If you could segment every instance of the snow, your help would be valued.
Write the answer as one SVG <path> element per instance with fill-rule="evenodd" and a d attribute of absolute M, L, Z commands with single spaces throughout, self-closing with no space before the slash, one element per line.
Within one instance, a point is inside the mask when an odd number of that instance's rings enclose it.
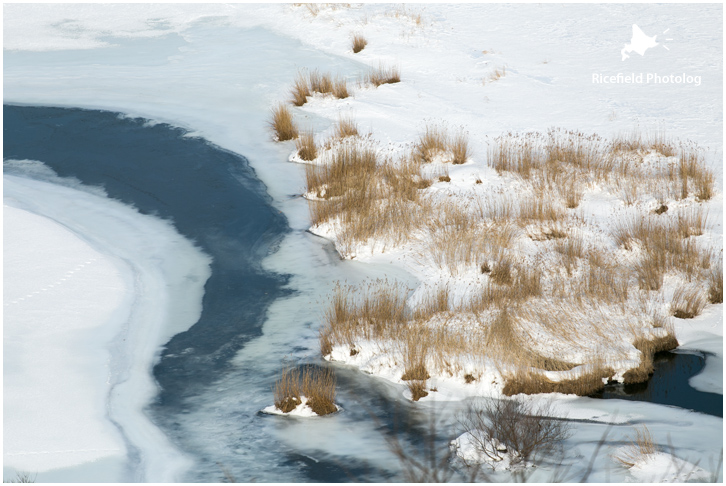
<path fill-rule="evenodd" d="M 202 287 L 209 275 L 209 259 L 165 222 L 108 199 L 99 188 L 84 188 L 75 180 L 58 178 L 51 170 L 34 161 L 8 161 L 3 175 L 5 284 L 4 289 L 4 469 L 37 473 L 38 481 L 53 481 L 70 468 L 85 467 L 85 475 L 90 481 L 146 480 L 174 477 L 190 463 L 148 419 L 142 410 L 158 392 L 150 371 L 162 346 L 170 337 L 194 324 L 201 312 Z M 131 442 L 147 467 L 129 474 L 126 467 Z M 35 180 L 23 177 L 33 173 Z"/>
<path fill-rule="evenodd" d="M 263 409 L 261 412 L 272 415 L 291 416 L 307 418 L 318 417 L 319 415 L 313 411 L 311 407 L 307 405 L 307 397 L 301 396 L 301 403 L 289 412 L 284 412 L 276 407 L 275 405 L 271 405 Z M 341 411 L 341 407 L 336 404 L 337 411 Z"/>
<path fill-rule="evenodd" d="M 7 4 L 4 8 L 4 101 L 111 109 L 192 129 L 215 144 L 247 156 L 296 231 L 309 228 L 307 210 L 288 202 L 289 195 L 305 193 L 302 169 L 292 143 L 275 144 L 266 126 L 270 105 L 285 99 L 298 68 L 317 68 L 346 76 L 353 87 L 353 97 L 341 101 L 317 96 L 293 112 L 300 125 L 314 127 L 321 142 L 339 115 L 353 115 L 361 133 L 369 133 L 381 154 L 396 156 L 410 147 L 427 122 L 445 123 L 450 132 L 461 127 L 468 133 L 472 155 L 465 165 L 448 167 L 451 183 L 436 183 L 428 190 L 440 198 L 474 193 L 482 197 L 494 192 L 516 194 L 522 183 L 510 176 L 500 177 L 486 163 L 487 148 L 494 138 L 506 132 L 544 131 L 553 126 L 611 137 L 638 128 L 646 133 L 658 129 L 681 140 L 693 140 L 708 150 L 706 160 L 716 175 L 716 197 L 707 204 L 712 227 L 700 239 L 719 251 L 723 246 L 722 7 L 715 5 L 604 4 L 600 5 L 391 5 L 321 6 L 317 12 L 293 5 L 56 5 Z M 656 405 L 556 396 L 571 418 L 617 422 L 655 417 L 664 424 L 679 418 L 673 429 L 674 443 L 695 458 L 711 455 L 722 441 L 722 420 Z M 433 286 L 449 284 L 454 302 L 465 297 L 486 278 L 464 267 L 453 278 L 421 256 L 421 249 L 410 243 L 389 247 L 373 242 L 350 250 L 356 259 L 347 268 L 358 275 L 384 268 L 410 279 L 413 303 L 428 291 L 419 281 Z M 723 305 L 708 305 L 702 315 L 690 320 L 675 320 L 675 333 L 683 349 L 708 352 L 705 370 L 690 381 L 699 390 L 723 393 Z M 477 363 L 465 361 L 458 376 L 434 376 L 428 384 L 437 390 L 419 401 L 461 400 L 472 395 L 499 396 L 500 377 Z M 652 210 L 656 201 L 641 199 L 632 207 L 625 207 L 618 195 L 596 185 L 586 191 L 579 210 L 589 226 L 584 236 L 596 242 L 610 226 L 632 212 Z M 396 383 L 404 394 L 399 358 L 376 352 L 381 343 L 357 343 L 359 353 L 354 356 L 341 347 L 333 350 L 333 358 Z M 657 84 L 595 84 L 591 75 L 642 72 L 701 75 L 701 85 Z M 673 41 L 622 61 L 620 51 L 630 39 L 634 20 L 649 37 L 669 29 Z M 403 82 L 374 89 L 355 87 L 355 78 L 380 62 L 400 67 Z M 285 341 L 283 320 L 272 316 L 261 353 L 271 352 L 275 345 Z M 268 265 L 299 269 L 291 239 L 283 245 L 279 261 Z M 353 32 L 363 33 L 369 45 L 354 55 L 349 42 Z M 621 360 L 612 362 L 621 374 L 630 365 L 634 347 L 624 347 Z M 315 233 L 335 241 L 337 227 L 329 224 L 313 228 Z M 465 384 L 463 374 L 476 371 L 482 373 L 475 383 Z M 603 429 L 596 429 L 583 435 L 582 444 L 596 439 Z M 506 66 L 506 76 L 491 81 L 493 70 Z M 691 441 L 696 429 L 704 444 Z M 577 360 L 577 348 L 566 350 Z M 323 257 L 313 264 L 325 266 Z"/>
<path fill-rule="evenodd" d="M 693 464 L 663 452 L 657 452 L 644 455 L 629 469 L 630 474 L 639 482 L 665 482 L 670 483 L 692 481 L 696 481 L 700 482 L 709 480 L 710 476 L 707 471 Z"/>
<path fill-rule="evenodd" d="M 6 281 L 13 283 L 4 287 L 4 461 L 21 470 L 42 472 L 62 466 L 75 465 L 108 457 L 124 456 L 127 451 L 121 436 L 106 418 L 105 399 L 110 387 L 107 381 L 109 353 L 102 347 L 104 326 L 121 304 L 127 289 L 114 264 L 59 224 L 29 212 L 6 205 L 4 209 L 4 268 Z M 77 353 L 84 348 L 90 349 L 88 353 Z M 102 338 L 89 338 L 95 334 Z"/>

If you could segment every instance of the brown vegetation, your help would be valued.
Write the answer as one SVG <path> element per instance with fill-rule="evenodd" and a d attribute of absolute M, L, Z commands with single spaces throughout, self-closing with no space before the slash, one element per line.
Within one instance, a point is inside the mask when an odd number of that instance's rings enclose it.
<path fill-rule="evenodd" d="M 377 69 L 372 69 L 364 76 L 363 83 L 366 84 L 373 85 L 374 87 L 378 87 L 384 84 L 394 84 L 400 82 L 400 69 L 396 66 L 387 67 L 380 63 Z"/>
<path fill-rule="evenodd" d="M 637 463 L 646 459 L 648 455 L 656 453 L 657 449 L 654 443 L 653 439 L 646 425 L 642 425 L 642 428 L 635 428 L 635 436 L 632 440 L 631 444 L 618 454 L 612 457 L 628 468 L 632 467 Z"/>
<path fill-rule="evenodd" d="M 367 44 L 367 40 L 360 34 L 356 34 L 353 36 L 352 43 L 352 48 L 354 53 L 357 53 L 361 51 L 365 48 Z"/>
<path fill-rule="evenodd" d="M 295 141 L 295 144 L 298 155 L 302 160 L 311 161 L 317 157 L 317 148 L 314 139 L 314 134 L 312 130 L 304 131 Z"/>
<path fill-rule="evenodd" d="M 292 114 L 289 108 L 283 104 L 277 104 L 272 110 L 272 121 L 270 122 L 270 126 L 275 134 L 277 141 L 285 141 L 293 139 L 298 136 L 298 131 L 292 117 Z"/>
<path fill-rule="evenodd" d="M 302 403 L 302 397 L 306 397 L 306 403 L 318 416 L 326 415 L 337 411 L 334 401 L 335 397 L 336 380 L 333 371 L 326 368 L 322 369 L 306 365 L 302 370 L 298 368 L 284 368 L 280 378 L 276 381 L 274 390 L 275 398 L 275 407 L 285 413 L 289 413 Z"/>

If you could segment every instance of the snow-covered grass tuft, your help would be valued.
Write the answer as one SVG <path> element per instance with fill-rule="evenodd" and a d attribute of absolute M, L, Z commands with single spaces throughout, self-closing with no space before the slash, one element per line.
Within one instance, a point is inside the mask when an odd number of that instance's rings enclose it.
<path fill-rule="evenodd" d="M 367 40 L 365 38 L 362 34 L 354 34 L 352 41 L 352 47 L 353 53 L 357 53 L 361 51 L 365 48 L 367 44 Z"/>
<path fill-rule="evenodd" d="M 655 454 L 657 450 L 650 432 L 644 424 L 641 428 L 635 428 L 635 435 L 630 445 L 620 450 L 619 453 L 613 456 L 614 458 L 625 466 L 630 468 L 642 461 L 647 460 L 647 456 Z"/>
<path fill-rule="evenodd" d="M 286 105 L 282 104 L 277 104 L 272 110 L 272 121 L 270 122 L 270 126 L 274 132 L 277 141 L 285 141 L 295 139 L 298 135 L 298 130 L 293 120 L 292 113 Z"/>
<path fill-rule="evenodd" d="M 393 84 L 401 82 L 400 68 L 397 66 L 385 66 L 381 62 L 377 68 L 371 68 L 359 84 L 366 85 L 371 85 L 375 87 L 378 87 L 384 84 Z"/>
<path fill-rule="evenodd" d="M 330 369 L 307 366 L 301 370 L 297 368 L 284 368 L 280 377 L 276 382 L 274 391 L 275 397 L 275 408 L 283 413 L 288 413 L 292 412 L 304 403 L 316 415 L 321 416 L 336 412 L 338 409 L 334 402 L 336 393 L 336 381 L 334 373 Z"/>
<path fill-rule="evenodd" d="M 318 153 L 314 138 L 314 134 L 312 130 L 305 130 L 295 141 L 295 145 L 297 150 L 297 154 L 303 161 L 311 161 L 316 159 Z"/>
<path fill-rule="evenodd" d="M 335 125 L 334 132 L 334 138 L 341 140 L 348 137 L 353 137 L 359 135 L 358 128 L 356 122 L 352 118 L 348 117 L 342 117 L 337 120 Z"/>
<path fill-rule="evenodd" d="M 682 319 L 691 319 L 701 314 L 707 303 L 707 297 L 702 289 L 698 287 L 682 286 L 675 290 L 671 304 L 671 312 L 674 317 Z"/>

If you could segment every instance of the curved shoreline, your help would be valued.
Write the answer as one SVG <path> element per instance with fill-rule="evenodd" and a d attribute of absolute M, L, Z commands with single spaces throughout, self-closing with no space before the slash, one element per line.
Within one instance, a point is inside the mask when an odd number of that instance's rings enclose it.
<path fill-rule="evenodd" d="M 209 275 L 209 258 L 180 236 L 169 223 L 150 216 L 143 215 L 125 205 L 93 193 L 62 185 L 75 183 L 59 178 L 55 184 L 4 174 L 4 203 L 47 218 L 46 225 L 58 224 L 82 245 L 99 254 L 106 263 L 114 267 L 124 287 L 116 292 L 119 304 L 106 309 L 109 319 L 80 336 L 88 344 L 75 352 L 85 355 L 94 353 L 96 366 L 104 371 L 104 383 L 83 383 L 84 387 L 93 387 L 96 404 L 105 404 L 100 420 L 114 424 L 122 434 L 130 464 L 117 466 L 118 477 L 113 481 L 158 481 L 178 478 L 190 463 L 149 420 L 144 409 L 158 392 L 158 387 L 152 378 L 151 371 L 164 343 L 183 328 L 192 326 L 201 312 L 201 300 L 204 282 Z M 98 279 L 86 282 L 87 288 L 104 285 L 105 281 Z M 35 311 L 51 313 L 58 309 L 52 307 Z M 197 276 L 197 283 L 189 281 L 188 276 Z M 5 456 L 6 467 L 14 464 Z M 49 409 L 58 405 L 54 402 L 48 402 Z M 41 480 L 53 480 L 50 473 Z M 30 469 L 25 463 L 18 469 Z M 66 465 L 78 466 L 77 461 Z"/>

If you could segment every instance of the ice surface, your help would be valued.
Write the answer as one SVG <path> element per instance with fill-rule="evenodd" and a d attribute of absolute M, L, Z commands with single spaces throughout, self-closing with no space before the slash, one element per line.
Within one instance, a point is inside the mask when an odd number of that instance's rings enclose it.
<path fill-rule="evenodd" d="M 121 476 L 113 481 L 173 478 L 188 462 L 146 418 L 143 409 L 157 391 L 150 372 L 161 346 L 172 336 L 194 324 L 200 314 L 203 285 L 209 274 L 209 259 L 175 231 L 170 224 L 98 195 L 98 189 L 87 191 L 77 189 L 78 183 L 55 177 L 52 183 L 4 174 L 5 252 L 6 284 L 4 288 L 5 315 L 4 390 L 5 425 L 4 438 L 4 467 L 39 473 L 38 480 L 54 480 L 43 472 L 108 458 L 123 458 L 128 466 L 115 468 Z M 5 169 L 20 175 L 24 166 L 37 175 L 39 162 L 10 162 Z M 137 463 L 128 463 L 129 442 Z"/>

